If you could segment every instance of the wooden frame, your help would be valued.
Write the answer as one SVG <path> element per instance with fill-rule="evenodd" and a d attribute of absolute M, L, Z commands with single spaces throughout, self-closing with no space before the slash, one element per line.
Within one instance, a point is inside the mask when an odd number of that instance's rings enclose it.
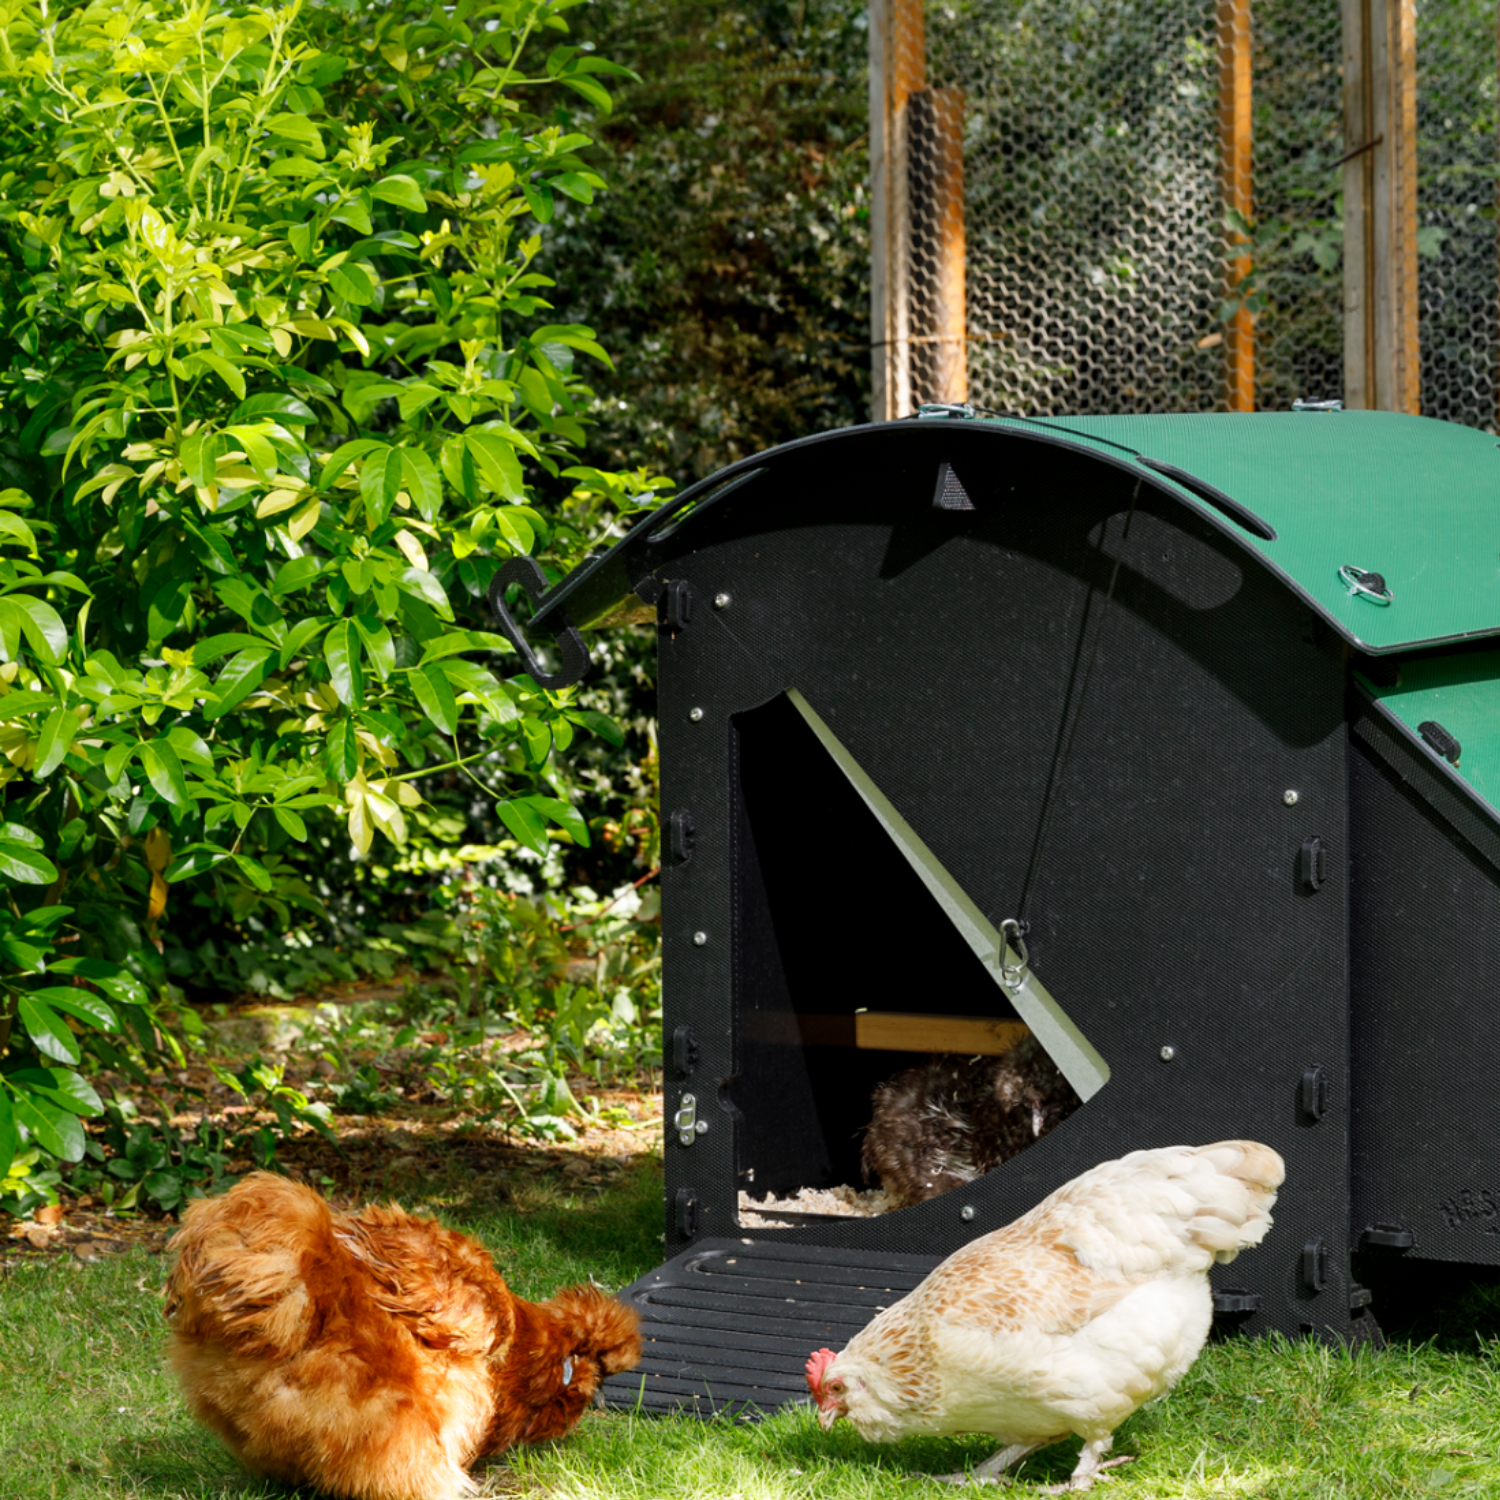
<path fill-rule="evenodd" d="M 1344 61 L 1345 349 L 1345 403 L 1348 408 L 1420 412 L 1420 354 L 1418 309 L 1415 12 L 1413 0 L 1343 0 Z"/>
<path fill-rule="evenodd" d="M 1220 61 L 1220 126 L 1222 190 L 1225 209 L 1239 214 L 1247 223 L 1253 220 L 1252 173 L 1252 81 L 1250 0 L 1220 0 L 1218 14 Z M 1254 327 L 1251 313 L 1241 305 L 1224 328 L 1226 409 L 1247 412 L 1255 409 Z M 1226 291 L 1232 295 L 1254 268 L 1252 256 L 1246 254 L 1229 261 Z M 1229 243 L 1249 245 L 1244 235 L 1229 231 Z"/>
<path fill-rule="evenodd" d="M 871 0 L 869 15 L 871 206 L 871 300 L 872 420 L 891 420 L 912 410 L 910 378 L 910 338 L 908 158 L 907 108 L 911 95 L 925 87 L 925 18 L 922 0 Z"/>

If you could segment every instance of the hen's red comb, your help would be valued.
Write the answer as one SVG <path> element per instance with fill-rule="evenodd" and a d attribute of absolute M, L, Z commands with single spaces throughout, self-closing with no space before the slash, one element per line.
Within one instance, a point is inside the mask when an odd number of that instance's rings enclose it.
<path fill-rule="evenodd" d="M 806 1378 L 811 1391 L 815 1397 L 820 1394 L 823 1379 L 828 1367 L 836 1357 L 833 1351 L 825 1348 L 811 1354 L 806 1364 Z"/>

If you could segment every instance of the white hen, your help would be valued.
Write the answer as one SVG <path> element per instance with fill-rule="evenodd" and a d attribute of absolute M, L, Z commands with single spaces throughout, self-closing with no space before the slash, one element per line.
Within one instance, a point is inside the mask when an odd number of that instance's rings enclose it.
<path fill-rule="evenodd" d="M 837 1355 L 821 1349 L 808 1360 L 807 1375 L 825 1429 L 845 1415 L 865 1439 L 882 1443 L 916 1435 L 989 1434 L 1006 1445 L 965 1478 L 990 1480 L 1031 1452 L 1076 1433 L 1085 1443 L 1066 1489 L 1086 1489 L 1100 1474 L 1116 1428 L 1141 1405 L 1168 1392 L 1189 1368 L 1207 1339 L 1213 1312 L 1207 1270 L 1263 1240 L 1285 1165 L 1276 1151 L 1253 1141 L 1139 1151 L 1100 1165 L 1063 1186 L 1014 1223 L 970 1242 L 941 1263 L 914 1291 L 879 1315 Z"/>

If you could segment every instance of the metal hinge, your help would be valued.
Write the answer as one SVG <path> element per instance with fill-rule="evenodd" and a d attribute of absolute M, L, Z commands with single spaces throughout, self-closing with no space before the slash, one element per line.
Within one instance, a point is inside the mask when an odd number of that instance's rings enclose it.
<path fill-rule="evenodd" d="M 975 407 L 969 403 L 925 403 L 919 406 L 916 417 L 923 420 L 942 419 L 954 419 L 967 420 L 974 419 L 977 415 Z"/>
<path fill-rule="evenodd" d="M 1214 1289 L 1212 1296 L 1213 1313 L 1223 1315 L 1237 1315 L 1252 1314 L 1259 1309 L 1262 1299 L 1260 1294 L 1245 1289 L 1235 1288 Z"/>
<path fill-rule="evenodd" d="M 1386 1223 L 1378 1223 L 1364 1228 L 1360 1242 L 1360 1249 L 1379 1248 L 1405 1251 L 1415 1247 L 1415 1238 L 1413 1231 L 1405 1226 Z"/>

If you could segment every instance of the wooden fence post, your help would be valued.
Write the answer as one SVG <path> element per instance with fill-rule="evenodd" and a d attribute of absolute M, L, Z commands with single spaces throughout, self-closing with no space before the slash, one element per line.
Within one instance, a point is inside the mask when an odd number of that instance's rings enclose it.
<path fill-rule="evenodd" d="M 914 402 L 962 403 L 968 400 L 965 217 L 963 144 L 965 93 L 959 88 L 921 89 L 908 102 L 909 213 L 908 264 L 910 268 L 911 398 Z"/>
<path fill-rule="evenodd" d="M 1220 143 L 1223 198 L 1226 210 L 1237 212 L 1246 223 L 1252 220 L 1252 89 L 1250 0 L 1219 0 L 1218 19 L 1220 66 Z M 1225 327 L 1225 403 L 1228 411 L 1254 411 L 1255 404 L 1254 326 L 1251 314 L 1241 305 Z M 1232 295 L 1254 268 L 1249 254 L 1235 257 L 1228 265 L 1228 289 Z M 1245 236 L 1230 230 L 1230 245 L 1247 244 Z"/>
<path fill-rule="evenodd" d="M 1347 407 L 1417 413 L 1420 409 L 1420 353 L 1418 308 L 1415 0 L 1343 0 L 1344 64 L 1344 243 L 1345 403 Z"/>
<path fill-rule="evenodd" d="M 871 0 L 869 12 L 871 207 L 871 293 L 872 419 L 888 420 L 907 414 L 912 408 L 911 386 L 909 150 L 908 106 L 911 95 L 925 87 L 925 20 L 922 0 Z"/>

